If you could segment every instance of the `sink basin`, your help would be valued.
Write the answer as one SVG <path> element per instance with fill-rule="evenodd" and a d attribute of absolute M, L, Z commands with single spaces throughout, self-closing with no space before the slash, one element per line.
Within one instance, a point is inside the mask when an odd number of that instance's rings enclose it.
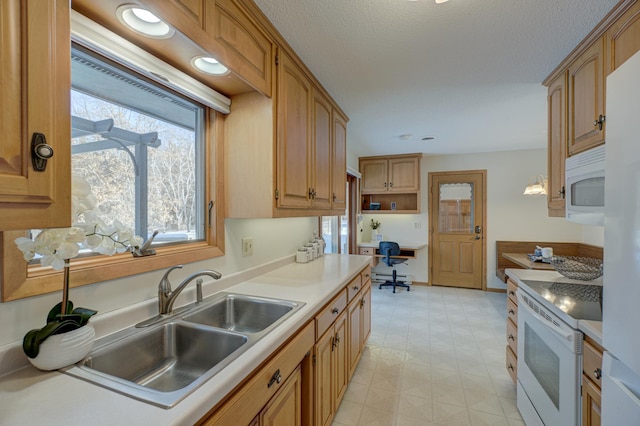
<path fill-rule="evenodd" d="M 75 365 L 62 369 L 65 373 L 134 398 L 166 408 L 172 407 L 235 360 L 292 314 L 302 307 L 305 303 L 228 293 L 223 292 L 202 303 L 186 307 L 173 314 L 154 319 L 144 328 L 131 327 L 99 340 L 95 347 L 85 359 Z M 183 309 L 188 309 L 186 315 Z"/>
<path fill-rule="evenodd" d="M 135 334 L 99 348 L 91 353 L 74 368 L 70 368 L 67 373 L 88 380 L 117 391 L 167 407 L 171 406 L 202 381 L 214 375 L 235 358 L 231 356 L 248 343 L 248 337 L 244 335 L 183 322 L 170 322 L 160 326 Z"/>
<path fill-rule="evenodd" d="M 265 330 L 301 304 L 295 302 L 233 294 L 225 294 L 223 298 L 215 301 L 212 305 L 183 317 L 187 321 L 244 333 L 256 333 Z"/>

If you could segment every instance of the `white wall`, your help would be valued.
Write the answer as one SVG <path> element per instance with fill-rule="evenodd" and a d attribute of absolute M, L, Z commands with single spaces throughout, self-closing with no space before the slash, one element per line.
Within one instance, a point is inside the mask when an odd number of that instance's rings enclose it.
<path fill-rule="evenodd" d="M 542 196 L 524 196 L 522 193 L 531 176 L 542 174 L 546 175 L 547 165 L 546 149 L 456 155 L 424 156 L 421 162 L 421 215 L 365 215 L 359 234 L 359 241 L 370 241 L 370 228 L 368 224 L 373 217 L 382 223 L 380 230 L 385 239 L 408 241 L 428 241 L 428 172 L 475 170 L 487 169 L 487 227 L 484 234 L 487 246 L 487 286 L 491 288 L 505 288 L 504 284 L 499 281 L 495 274 L 495 241 L 500 240 L 583 242 L 603 246 L 603 232 L 601 227 L 590 227 L 568 222 L 563 218 L 551 218 L 547 216 L 546 198 Z M 414 281 L 428 282 L 428 249 L 422 249 L 416 260 L 410 260 L 404 270 L 414 275 Z"/>
<path fill-rule="evenodd" d="M 225 225 L 226 254 L 222 257 L 185 265 L 184 269 L 173 271 L 171 275 L 171 282 L 175 285 L 191 273 L 204 269 L 214 269 L 223 273 L 223 277 L 233 273 L 287 257 L 293 258 L 296 248 L 313 236 L 313 231 L 317 229 L 317 217 L 308 218 L 276 219 L 226 219 Z M 116 280 L 75 288 L 70 291 L 70 298 L 76 307 L 80 306 L 98 310 L 100 315 L 127 306 L 148 300 L 157 298 L 157 286 L 165 270 L 160 270 Z M 45 323 L 47 313 L 61 298 L 60 292 L 1 304 L 0 305 L 0 346 L 21 341 L 26 332 L 34 328 L 41 328 Z M 242 237 L 254 237 L 254 255 L 243 257 L 240 241 Z M 176 302 L 176 306 L 189 302 L 193 296 L 192 291 L 185 291 Z M 208 292 L 213 292 L 213 288 L 208 288 Z"/>

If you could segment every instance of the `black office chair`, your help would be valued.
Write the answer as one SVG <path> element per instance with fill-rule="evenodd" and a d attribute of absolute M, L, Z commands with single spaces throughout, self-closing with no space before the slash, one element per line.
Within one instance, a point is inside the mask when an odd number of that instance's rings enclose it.
<path fill-rule="evenodd" d="M 388 267 L 394 267 L 392 273 L 392 281 L 388 280 L 381 284 L 380 283 L 379 290 L 384 286 L 393 286 L 393 293 L 396 293 L 396 287 L 403 287 L 410 291 L 410 285 L 409 285 L 402 281 L 397 281 L 397 273 L 394 266 L 398 264 L 405 263 L 407 259 L 398 258 L 392 256 L 398 256 L 402 253 L 399 246 L 396 242 L 384 241 L 379 242 L 379 250 L 380 254 L 385 256 L 381 259 Z"/>

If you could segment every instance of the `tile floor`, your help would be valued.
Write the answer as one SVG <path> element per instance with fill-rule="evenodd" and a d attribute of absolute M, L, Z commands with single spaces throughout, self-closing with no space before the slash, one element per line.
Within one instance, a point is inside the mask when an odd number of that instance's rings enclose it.
<path fill-rule="evenodd" d="M 380 290 L 374 285 L 372 292 L 372 329 L 367 346 L 333 422 L 333 426 L 354 425 L 380 426 L 479 425 L 524 425 L 517 409 L 515 387 L 505 369 L 505 347 L 506 293 L 500 293 L 438 287 L 412 286 L 410 293 L 400 288 L 395 295 L 389 287 Z"/>

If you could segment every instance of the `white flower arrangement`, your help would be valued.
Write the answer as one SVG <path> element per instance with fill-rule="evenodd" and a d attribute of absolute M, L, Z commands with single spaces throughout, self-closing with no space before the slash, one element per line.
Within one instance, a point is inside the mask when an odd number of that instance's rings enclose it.
<path fill-rule="evenodd" d="M 142 239 L 116 219 L 110 224 L 103 218 L 104 214 L 97 208 L 96 200 L 87 181 L 79 177 L 74 177 L 72 183 L 72 210 L 73 226 L 68 228 L 44 229 L 33 239 L 22 237 L 16 239 L 15 243 L 22 252 L 26 261 L 32 261 L 36 254 L 41 255 L 40 261 L 41 265 L 64 271 L 62 302 L 53 307 L 47 316 L 47 323 L 43 328 L 30 330 L 23 339 L 23 350 L 31 360 L 38 356 L 41 344 L 52 335 L 66 333 L 83 327 L 97 311 L 84 308 L 75 308 L 69 298 L 69 259 L 76 257 L 82 248 L 87 248 L 95 252 L 107 255 L 128 251 L 142 244 Z"/>
<path fill-rule="evenodd" d="M 80 177 L 73 177 L 72 190 L 72 213 L 74 220 L 72 227 L 68 228 L 56 228 L 43 230 L 33 239 L 22 237 L 16 239 L 15 243 L 22 252 L 26 261 L 31 261 L 36 254 L 41 255 L 40 262 L 42 266 L 50 266 L 56 270 L 62 270 L 69 259 L 76 257 L 82 248 L 87 248 L 100 254 L 111 255 L 124 252 L 142 244 L 142 238 L 134 234 L 132 230 L 126 227 L 118 219 L 109 224 L 105 219 L 104 215 L 97 207 L 95 198 L 87 181 Z"/>

